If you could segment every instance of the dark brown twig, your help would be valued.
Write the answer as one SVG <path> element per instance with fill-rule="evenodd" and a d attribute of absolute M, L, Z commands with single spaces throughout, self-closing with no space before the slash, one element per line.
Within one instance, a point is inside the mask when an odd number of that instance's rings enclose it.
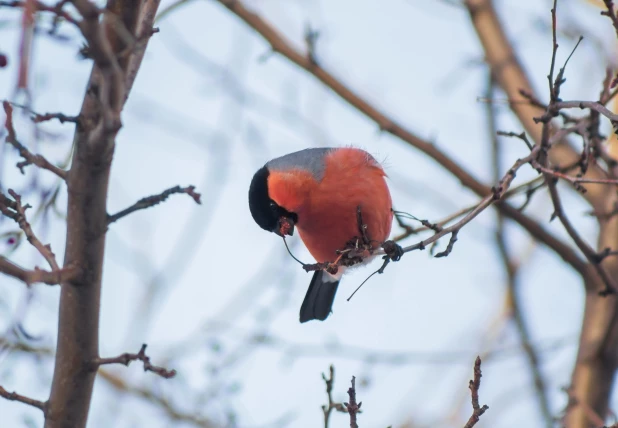
<path fill-rule="evenodd" d="M 335 402 L 332 397 L 332 393 L 334 384 L 334 366 L 330 364 L 329 370 L 329 374 L 328 378 L 323 372 L 322 377 L 326 385 L 326 391 L 328 398 L 328 405 L 322 405 L 322 408 L 324 416 L 324 428 L 329 428 L 330 420 L 330 416 L 333 410 L 344 413 L 348 413 L 347 412 L 342 403 Z"/>
<path fill-rule="evenodd" d="M 613 0 L 603 0 L 604 5 L 605 5 L 607 10 L 601 12 L 601 15 L 606 16 L 610 19 L 615 30 L 616 32 L 617 37 L 618 35 L 618 18 L 615 11 Z"/>
<path fill-rule="evenodd" d="M 152 365 L 149 358 L 145 352 L 148 345 L 143 344 L 140 350 L 137 354 L 133 353 L 124 353 L 116 357 L 106 358 L 99 358 L 91 361 L 92 369 L 96 371 L 101 365 L 116 364 L 121 364 L 128 366 L 133 361 L 142 361 L 144 370 L 152 372 L 164 378 L 168 379 L 173 377 L 177 374 L 176 370 L 169 370 L 162 367 Z"/>
<path fill-rule="evenodd" d="M 197 204 L 201 204 L 201 194 L 196 192 L 194 186 L 190 186 L 184 187 L 176 186 L 162 192 L 159 194 L 146 197 L 141 199 L 131 206 L 113 215 L 108 215 L 108 224 L 114 223 L 121 218 L 126 216 L 134 212 L 152 207 L 166 200 L 171 194 L 186 194 L 193 198 L 193 199 Z"/>
<path fill-rule="evenodd" d="M 15 401 L 23 403 L 37 408 L 45 412 L 46 408 L 46 403 L 41 401 L 30 398 L 19 394 L 15 392 L 9 392 L 4 388 L 0 385 L 0 397 L 10 401 Z"/>
<path fill-rule="evenodd" d="M 469 419 L 464 428 L 471 428 L 475 426 L 478 422 L 480 418 L 489 408 L 487 405 L 479 406 L 479 392 L 482 374 L 481 369 L 481 359 L 477 356 L 474 366 L 474 379 L 469 381 L 469 388 L 471 391 L 471 399 L 473 410 L 473 412 Z"/>
<path fill-rule="evenodd" d="M 61 123 L 67 122 L 72 123 L 79 124 L 79 116 L 69 116 L 62 113 L 50 113 L 40 114 L 32 112 L 32 119 L 34 123 L 39 123 L 56 119 Z"/>
<path fill-rule="evenodd" d="M 606 287 L 602 290 L 598 293 L 603 296 L 616 293 L 617 289 L 614 281 L 601 264 L 604 257 L 596 252 L 581 236 L 577 231 L 568 218 L 564 209 L 553 177 L 548 177 L 547 182 L 552 202 L 554 206 L 554 216 L 558 218 L 569 235 L 591 264 L 598 274 Z"/>
<path fill-rule="evenodd" d="M 551 12 L 552 16 L 552 30 L 553 46 L 552 57 L 548 79 L 550 88 L 551 100 L 544 115 L 539 120 L 542 124 L 542 138 L 539 145 L 542 149 L 538 157 L 531 163 L 544 174 L 554 208 L 554 213 L 551 218 L 557 217 L 573 241 L 586 257 L 603 282 L 605 287 L 599 293 L 604 296 L 614 293 L 618 290 L 613 280 L 601 264 L 602 258 L 580 235 L 570 221 L 562 205 L 554 174 L 542 171 L 541 168 L 547 169 L 548 160 L 546 154 L 551 147 L 549 122 L 556 112 L 572 104 L 561 102 L 558 96 L 561 86 L 565 80 L 563 76 L 566 64 L 561 68 L 554 82 L 552 79 L 558 45 L 556 39 L 556 0 L 554 0 L 554 6 Z M 615 116 L 615 120 L 610 118 L 614 124 L 618 116 L 612 113 L 600 103 L 580 103 L 608 117 Z"/>
<path fill-rule="evenodd" d="M 43 169 L 45 169 L 53 173 L 64 180 L 66 180 L 66 171 L 52 164 L 40 154 L 33 154 L 17 140 L 16 134 L 13 123 L 13 108 L 9 102 L 4 101 L 3 106 L 6 116 L 6 120 L 5 124 L 8 134 L 6 140 L 6 142 L 14 147 L 25 160 L 16 164 L 23 175 L 24 173 L 24 167 L 33 164 Z"/>
<path fill-rule="evenodd" d="M 31 118 L 34 123 L 38 123 L 55 119 L 59 120 L 62 123 L 68 122 L 78 124 L 80 120 L 80 116 L 72 116 L 66 115 L 62 113 L 49 113 L 41 114 L 34 111 L 29 106 L 5 100 L 2 100 L 3 102 L 7 102 L 14 108 L 22 109 L 23 110 L 31 115 Z"/>
<path fill-rule="evenodd" d="M 348 390 L 349 399 L 349 403 L 343 403 L 350 417 L 350 428 L 358 428 L 357 419 L 357 415 L 360 411 L 362 401 L 357 404 L 356 397 L 355 380 L 355 376 L 352 376 L 351 382 L 351 386 Z"/>
<path fill-rule="evenodd" d="M 597 101 L 586 101 L 573 100 L 569 101 L 558 101 L 553 104 L 553 108 L 558 109 L 590 109 L 595 111 L 606 117 L 608 119 L 615 125 L 618 120 L 618 114 L 615 114 L 601 103 Z"/>
<path fill-rule="evenodd" d="M 448 256 L 451 253 L 455 243 L 458 239 L 457 237 L 459 232 L 459 230 L 454 230 L 452 233 L 446 248 L 444 251 L 440 252 L 433 257 L 438 258 L 440 258 Z"/>

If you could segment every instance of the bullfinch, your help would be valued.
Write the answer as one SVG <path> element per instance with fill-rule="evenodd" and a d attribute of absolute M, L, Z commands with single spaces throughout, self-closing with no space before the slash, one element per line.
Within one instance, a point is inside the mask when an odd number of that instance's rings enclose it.
<path fill-rule="evenodd" d="M 378 248 L 390 235 L 393 217 L 391 196 L 385 178 L 386 174 L 380 164 L 367 151 L 351 147 L 335 148 L 311 148 L 288 154 L 269 161 L 254 174 L 249 191 L 249 207 L 255 222 L 262 228 L 281 236 L 292 235 L 295 226 L 308 250 L 318 263 L 335 262 L 353 239 L 359 237 L 359 213 L 362 217 L 362 232 L 371 244 L 371 248 Z M 329 316 L 340 280 L 347 267 L 341 266 L 332 273 L 323 269 L 315 271 L 300 310 L 300 323 L 316 319 L 323 321 Z M 366 251 L 359 256 L 363 263 L 373 258 L 372 251 Z"/>

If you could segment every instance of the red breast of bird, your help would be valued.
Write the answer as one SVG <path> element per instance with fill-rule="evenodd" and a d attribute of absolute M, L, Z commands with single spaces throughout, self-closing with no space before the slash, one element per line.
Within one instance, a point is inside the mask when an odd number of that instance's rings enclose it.
<path fill-rule="evenodd" d="M 367 234 L 376 249 L 390 234 L 393 216 L 391 196 L 385 179 L 386 175 L 381 165 L 366 151 L 352 147 L 336 148 L 311 148 L 289 154 L 269 161 L 254 175 L 249 192 L 249 205 L 255 221 L 264 229 L 279 234 L 279 218 L 284 217 L 291 218 L 308 250 L 317 262 L 332 262 L 338 257 L 337 250 L 342 250 L 351 239 L 359 236 L 357 210 L 359 206 Z M 322 273 L 322 282 L 337 282 L 345 269 L 341 269 L 336 276 Z M 311 287 L 317 281 L 315 275 Z"/>

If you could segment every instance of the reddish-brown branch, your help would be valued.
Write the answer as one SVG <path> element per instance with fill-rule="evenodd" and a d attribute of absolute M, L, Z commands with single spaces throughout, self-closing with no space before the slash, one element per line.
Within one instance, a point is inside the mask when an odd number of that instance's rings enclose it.
<path fill-rule="evenodd" d="M 603 258 L 588 244 L 585 241 L 577 231 L 568 218 L 562 205 L 560 196 L 557 189 L 556 183 L 554 178 L 547 174 L 546 179 L 554 209 L 554 215 L 558 218 L 569 235 L 594 268 L 602 280 L 605 288 L 599 292 L 602 295 L 615 294 L 618 290 L 615 283 L 601 263 Z"/>
<path fill-rule="evenodd" d="M 176 370 L 169 370 L 165 368 L 151 364 L 150 359 L 146 354 L 147 345 L 143 344 L 140 350 L 137 354 L 133 353 L 124 353 L 116 357 L 94 359 L 91 363 L 92 369 L 96 371 L 101 365 L 118 364 L 122 364 L 128 366 L 133 361 L 141 361 L 143 364 L 144 371 L 149 371 L 167 379 L 174 377 L 176 374 Z"/>
<path fill-rule="evenodd" d="M 566 416 L 575 408 L 580 409 L 585 416 L 587 426 L 590 426 L 607 428 L 604 423 L 604 418 L 602 417 L 587 403 L 578 399 L 573 393 L 572 389 L 568 388 L 563 388 L 568 397 L 568 401 L 564 411 L 563 417 L 561 419 L 562 426 L 568 426 L 568 423 L 565 423 Z"/>
<path fill-rule="evenodd" d="M 77 20 L 70 15 L 70 14 L 63 10 L 64 2 L 59 2 L 53 6 L 47 5 L 39 1 L 34 1 L 35 9 L 38 12 L 50 12 L 63 19 L 77 26 L 78 24 Z M 26 5 L 27 1 L 0 1 L 0 7 L 7 7 L 22 8 Z"/>
<path fill-rule="evenodd" d="M 49 264 L 53 271 L 58 271 L 60 270 L 54 254 L 51 249 L 50 245 L 46 245 L 41 242 L 34 233 L 31 226 L 26 219 L 25 211 L 31 206 L 21 204 L 21 196 L 16 193 L 10 188 L 7 193 L 15 200 L 12 201 L 0 192 L 0 213 L 16 222 L 25 235 L 30 244 L 36 248 Z"/>
<path fill-rule="evenodd" d="M 190 186 L 184 187 L 176 186 L 162 192 L 159 194 L 146 197 L 141 199 L 131 206 L 115 214 L 108 216 L 108 224 L 115 222 L 121 218 L 139 210 L 146 209 L 165 201 L 171 194 L 188 194 L 197 204 L 201 204 L 201 194 L 196 192 L 194 186 Z"/>
<path fill-rule="evenodd" d="M 24 396 L 19 394 L 15 392 L 9 392 L 4 388 L 0 385 L 0 397 L 1 397 L 7 400 L 12 401 L 20 402 L 39 409 L 45 412 L 47 403 Z"/>
<path fill-rule="evenodd" d="M 14 147 L 24 159 L 24 161 L 17 163 L 17 166 L 24 175 L 24 167 L 33 164 L 43 169 L 45 169 L 55 174 L 62 179 L 66 179 L 66 171 L 52 164 L 40 154 L 33 154 L 17 140 L 16 134 L 13 123 L 13 108 L 8 101 L 3 101 L 3 106 L 6 116 L 6 120 L 5 124 L 8 134 L 6 142 Z"/>
<path fill-rule="evenodd" d="M 469 381 L 469 388 L 471 392 L 471 399 L 473 410 L 473 412 L 469 419 L 464 428 L 471 428 L 475 426 L 480 419 L 480 417 L 490 408 L 486 405 L 480 406 L 479 401 L 479 392 L 482 374 L 481 369 L 481 359 L 477 356 L 474 366 L 474 379 Z"/>
<path fill-rule="evenodd" d="M 65 281 L 69 281 L 77 276 L 79 272 L 78 267 L 69 267 L 54 271 L 48 271 L 37 268 L 30 270 L 25 269 L 13 263 L 9 260 L 1 256 L 0 257 L 0 272 L 17 279 L 29 285 L 37 283 L 44 283 L 48 285 L 57 285 Z"/>

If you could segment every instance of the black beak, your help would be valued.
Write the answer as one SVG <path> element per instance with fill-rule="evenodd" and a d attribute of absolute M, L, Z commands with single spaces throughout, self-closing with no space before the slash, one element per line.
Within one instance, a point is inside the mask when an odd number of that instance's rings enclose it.
<path fill-rule="evenodd" d="M 278 221 L 277 224 L 273 230 L 278 236 L 285 237 L 284 235 L 293 236 L 295 223 L 293 219 L 285 216 L 281 216 Z"/>

